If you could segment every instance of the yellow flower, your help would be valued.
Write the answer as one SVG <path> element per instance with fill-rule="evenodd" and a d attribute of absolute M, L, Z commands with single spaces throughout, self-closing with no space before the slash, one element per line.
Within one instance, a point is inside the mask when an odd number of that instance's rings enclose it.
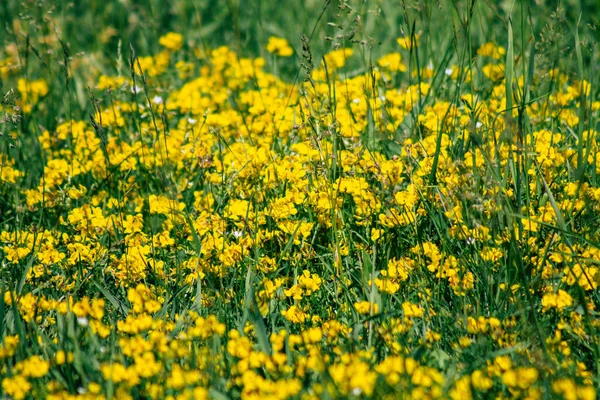
<path fill-rule="evenodd" d="M 491 57 L 495 59 L 501 59 L 506 53 L 504 47 L 495 45 L 494 43 L 488 42 L 481 46 L 477 51 L 477 55 L 487 56 Z"/>
<path fill-rule="evenodd" d="M 522 389 L 528 389 L 531 385 L 537 381 L 539 373 L 535 368 L 531 367 L 522 367 L 515 369 L 510 369 L 503 373 L 502 377 L 502 381 L 506 386 L 513 387 L 518 387 Z"/>
<path fill-rule="evenodd" d="M 311 295 L 313 292 L 317 291 L 322 283 L 322 280 L 319 275 L 315 274 L 310 275 L 310 271 L 304 270 L 302 275 L 298 279 L 299 284 L 307 295 Z"/>
<path fill-rule="evenodd" d="M 4 339 L 4 343 L 0 345 L 0 359 L 10 357 L 12 357 L 14 354 L 19 342 L 19 336 L 6 336 Z M 6 295 L 9 292 L 5 292 L 5 298 L 6 300 Z M 5 304 L 10 304 L 5 300 Z"/>
<path fill-rule="evenodd" d="M 483 65 L 482 71 L 486 77 L 493 81 L 497 81 L 503 78 L 504 78 L 504 65 L 502 64 L 488 64 L 484 66 Z"/>
<path fill-rule="evenodd" d="M 377 241 L 381 236 L 383 232 L 383 230 L 382 229 L 372 228 L 371 231 L 371 240 L 373 241 Z"/>
<path fill-rule="evenodd" d="M 359 396 L 364 393 L 367 397 L 372 394 L 377 378 L 377 374 L 371 370 L 368 364 L 360 359 L 355 355 L 346 355 L 346 357 L 342 358 L 342 362 L 333 365 L 329 367 L 328 371 L 341 393 L 346 396 L 350 395 Z"/>
<path fill-rule="evenodd" d="M 288 57 L 293 54 L 293 50 L 289 44 L 289 42 L 284 38 L 280 38 L 272 36 L 268 39 L 268 43 L 266 47 L 267 51 L 278 56 L 284 57 Z"/>
<path fill-rule="evenodd" d="M 65 363 L 66 361 L 66 353 L 62 350 L 60 350 L 56 352 L 55 357 L 55 361 L 57 365 L 61 365 Z"/>
<path fill-rule="evenodd" d="M 407 50 L 409 50 L 413 48 L 418 46 L 418 42 L 420 35 L 416 33 L 413 37 L 409 36 L 402 37 L 397 39 L 397 43 L 403 48 Z"/>
<path fill-rule="evenodd" d="M 281 311 L 281 314 L 289 321 L 293 323 L 300 323 L 304 322 L 307 316 L 308 315 L 296 306 L 294 305 L 287 310 L 285 310 Z"/>
<path fill-rule="evenodd" d="M 505 385 L 510 387 L 514 387 L 517 385 L 518 377 L 516 371 L 511 369 L 503 373 L 502 377 L 502 381 Z"/>
<path fill-rule="evenodd" d="M 111 76 L 101 75 L 98 79 L 97 83 L 96 88 L 100 90 L 113 89 L 118 88 L 124 86 L 127 82 L 125 77 L 119 76 Z"/>
<path fill-rule="evenodd" d="M 99 384 L 94 382 L 90 382 L 88 385 L 88 389 L 90 393 L 94 394 L 98 394 L 101 392 L 102 388 Z"/>
<path fill-rule="evenodd" d="M 542 301 L 542 311 L 545 312 L 551 308 L 555 308 L 559 311 L 561 311 L 565 308 L 571 306 L 573 303 L 573 299 L 565 290 L 559 289 L 557 293 L 547 293 L 543 296 Z"/>
<path fill-rule="evenodd" d="M 169 50 L 176 51 L 180 49 L 183 45 L 183 37 L 180 33 L 170 32 L 165 35 L 161 36 L 159 40 L 159 44 Z"/>
<path fill-rule="evenodd" d="M 325 62 L 329 71 L 335 70 L 344 67 L 348 58 L 352 56 L 354 52 L 352 48 L 344 48 L 335 50 L 328 53 L 324 56 Z"/>
<path fill-rule="evenodd" d="M 5 393 L 6 394 L 13 397 L 16 400 L 24 399 L 31 389 L 31 385 L 26 378 L 20 375 L 17 375 L 9 378 L 4 378 L 2 381 L 2 388 Z"/>
<path fill-rule="evenodd" d="M 474 388 L 481 391 L 486 391 L 492 387 L 493 385 L 493 381 L 480 370 L 477 370 L 472 373 L 471 378 L 472 376 L 472 383 Z"/>
<path fill-rule="evenodd" d="M 28 103 L 33 104 L 37 103 L 40 98 L 46 96 L 49 90 L 48 87 L 47 82 L 43 79 L 32 81 L 28 81 L 22 78 L 17 81 L 17 87 L 21 95 L 21 100 L 24 104 Z"/>
<path fill-rule="evenodd" d="M 405 302 L 402 304 L 402 308 L 404 313 L 404 317 L 407 318 L 419 318 L 423 316 L 424 312 L 424 310 L 417 305 L 409 302 Z"/>
<path fill-rule="evenodd" d="M 373 313 L 374 314 L 378 313 L 378 305 L 376 304 L 372 304 L 371 302 L 367 301 L 362 301 L 354 304 L 356 311 L 360 314 L 367 315 L 371 313 L 371 308 Z"/>
<path fill-rule="evenodd" d="M 381 67 L 393 72 L 402 72 L 406 71 L 406 67 L 402 61 L 400 53 L 394 53 L 388 54 L 378 59 L 377 64 Z"/>

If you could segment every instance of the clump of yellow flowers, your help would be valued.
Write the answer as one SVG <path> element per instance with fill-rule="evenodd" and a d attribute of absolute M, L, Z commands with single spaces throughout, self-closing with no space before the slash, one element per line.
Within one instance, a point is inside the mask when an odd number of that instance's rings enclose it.
<path fill-rule="evenodd" d="M 287 40 L 288 39 L 271 36 L 268 40 L 266 47 L 268 52 L 281 57 L 288 57 L 293 54 L 293 50 L 289 43 Z"/>

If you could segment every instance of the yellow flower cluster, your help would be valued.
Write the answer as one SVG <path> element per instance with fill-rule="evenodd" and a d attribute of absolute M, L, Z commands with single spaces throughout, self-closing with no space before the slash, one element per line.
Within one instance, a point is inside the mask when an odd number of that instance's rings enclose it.
<path fill-rule="evenodd" d="M 268 52 L 278 56 L 284 57 L 288 57 L 293 54 L 293 50 L 287 40 L 283 38 L 273 37 L 273 36 L 269 38 L 266 48 Z"/>

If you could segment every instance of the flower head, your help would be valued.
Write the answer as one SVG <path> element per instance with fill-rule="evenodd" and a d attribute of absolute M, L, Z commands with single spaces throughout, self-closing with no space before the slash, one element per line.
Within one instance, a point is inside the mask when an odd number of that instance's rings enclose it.
<path fill-rule="evenodd" d="M 288 57 L 293 54 L 293 50 L 290 45 L 288 41 L 284 38 L 272 37 L 269 38 L 266 48 L 268 52 L 282 57 Z"/>

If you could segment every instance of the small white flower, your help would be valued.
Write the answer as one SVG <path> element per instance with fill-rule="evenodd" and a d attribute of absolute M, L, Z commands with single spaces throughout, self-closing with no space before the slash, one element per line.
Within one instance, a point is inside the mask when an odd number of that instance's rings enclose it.
<path fill-rule="evenodd" d="M 78 394 L 82 395 L 86 393 L 88 391 L 83 387 L 78 387 L 77 390 Z"/>
<path fill-rule="evenodd" d="M 352 391 L 352 395 L 357 396 L 359 396 L 362 392 L 363 391 L 359 388 L 353 388 Z"/>
<path fill-rule="evenodd" d="M 357 99 L 352 100 L 353 103 L 358 104 L 360 103 L 360 98 L 355 98 Z"/>
<path fill-rule="evenodd" d="M 192 118 L 188 118 L 187 120 L 189 124 L 194 125 L 197 121 L 197 120 Z"/>
<path fill-rule="evenodd" d="M 136 85 L 132 85 L 130 90 L 131 90 L 132 93 L 136 94 L 141 92 L 142 90 L 142 88 L 141 88 Z"/>
<path fill-rule="evenodd" d="M 243 236 L 243 232 L 239 230 L 234 230 L 232 233 L 234 237 L 239 238 Z"/>
<path fill-rule="evenodd" d="M 478 121 L 476 124 L 476 128 L 478 129 L 482 127 L 480 126 L 484 126 L 483 125 L 482 123 Z"/>
<path fill-rule="evenodd" d="M 152 102 L 155 104 L 163 104 L 163 98 L 157 95 L 153 97 Z"/>
<path fill-rule="evenodd" d="M 468 237 L 466 240 L 466 241 L 468 245 L 472 245 L 475 244 L 475 239 L 472 237 Z"/>
<path fill-rule="evenodd" d="M 77 320 L 78 324 L 82 326 L 87 326 L 89 323 L 88 319 L 85 317 L 78 317 Z"/>
<path fill-rule="evenodd" d="M 452 68 L 447 68 L 445 69 L 445 73 L 447 76 L 451 76 L 453 73 L 454 72 Z"/>

